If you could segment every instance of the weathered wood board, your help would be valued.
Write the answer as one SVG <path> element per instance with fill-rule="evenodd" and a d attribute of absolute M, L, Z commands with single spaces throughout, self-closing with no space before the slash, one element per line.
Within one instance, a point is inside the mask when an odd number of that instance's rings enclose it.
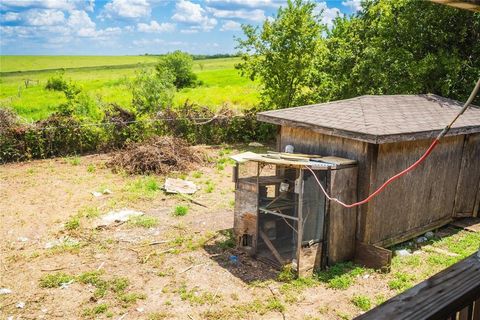
<path fill-rule="evenodd" d="M 462 228 L 468 231 L 476 232 L 480 232 L 480 218 L 463 218 L 454 221 L 450 224 L 457 227 Z"/>
<path fill-rule="evenodd" d="M 328 261 L 329 265 L 339 262 L 353 259 L 355 251 L 355 241 L 357 221 L 357 208 L 346 208 L 334 202 L 331 201 L 328 219 Z M 330 182 L 330 194 L 335 197 L 347 203 L 351 203 L 356 202 L 357 196 L 357 183 L 358 167 L 353 167 L 340 170 L 332 170 Z"/>
<path fill-rule="evenodd" d="M 476 195 L 477 195 L 480 184 L 480 134 L 472 134 L 465 136 L 461 165 L 456 192 L 454 213 L 454 217 L 468 217 L 475 216 Z"/>
<path fill-rule="evenodd" d="M 380 247 L 359 242 L 356 243 L 355 256 L 354 261 L 358 264 L 366 267 L 384 271 L 388 271 L 390 266 L 392 257 L 392 253 L 390 250 Z"/>

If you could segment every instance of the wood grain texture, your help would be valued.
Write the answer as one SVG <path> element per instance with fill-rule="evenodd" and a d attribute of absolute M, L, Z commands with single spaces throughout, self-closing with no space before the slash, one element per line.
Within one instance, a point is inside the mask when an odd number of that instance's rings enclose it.
<path fill-rule="evenodd" d="M 356 320 L 389 320 L 394 319 L 398 320 L 417 319 L 446 319 L 474 302 L 478 302 L 480 298 L 480 260 L 475 252 L 473 255 L 453 265 L 401 294 L 394 297 L 379 306 L 356 318 Z M 474 320 L 478 319 L 478 314 L 475 310 L 475 305 L 473 315 L 469 320 Z"/>
<path fill-rule="evenodd" d="M 328 244 L 328 263 L 331 265 L 335 263 L 354 259 L 355 245 L 357 218 L 357 208 L 346 208 L 334 202 L 331 202 L 329 211 Z M 331 195 L 348 203 L 356 202 L 357 198 L 357 180 L 358 170 L 355 166 L 351 168 L 331 171 L 330 190 Z"/>
<path fill-rule="evenodd" d="M 358 264 L 366 267 L 384 271 L 388 271 L 390 267 L 392 256 L 392 252 L 389 250 L 378 246 L 366 244 L 360 242 L 356 242 L 355 256 L 354 261 Z"/>
<path fill-rule="evenodd" d="M 377 243 L 429 225 L 437 221 L 448 220 L 452 215 L 459 172 L 462 158 L 463 136 L 445 137 L 427 159 L 417 168 L 388 186 L 384 191 L 371 201 L 367 218 L 365 222 L 368 227 L 364 239 L 366 243 Z M 413 163 L 423 154 L 430 144 L 431 140 L 419 140 L 421 141 L 405 142 L 380 145 L 375 170 L 371 177 L 371 182 L 375 190 L 387 179 L 406 168 Z"/>
<path fill-rule="evenodd" d="M 475 216 L 475 206 L 476 196 L 478 192 L 478 187 L 480 184 L 480 134 L 473 134 L 465 136 L 461 165 L 456 192 L 454 214 L 455 217 Z"/>

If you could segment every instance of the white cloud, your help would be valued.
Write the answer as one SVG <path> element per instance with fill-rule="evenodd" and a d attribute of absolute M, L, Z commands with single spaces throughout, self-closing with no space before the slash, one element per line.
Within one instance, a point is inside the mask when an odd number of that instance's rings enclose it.
<path fill-rule="evenodd" d="M 337 16 L 342 15 L 341 10 L 335 7 L 329 8 L 325 1 L 323 1 L 318 3 L 316 8 L 315 11 L 316 15 L 321 13 L 321 22 L 326 25 L 327 25 L 328 28 L 331 28 L 333 24 L 333 21 Z"/>
<path fill-rule="evenodd" d="M 223 8 L 232 8 L 232 6 L 241 7 L 257 8 L 262 7 L 277 7 L 286 2 L 283 0 L 206 0 L 207 4 L 212 7 Z"/>
<path fill-rule="evenodd" d="M 136 46 L 142 46 L 142 47 L 154 45 L 160 45 L 167 46 L 165 45 L 174 46 L 183 46 L 187 45 L 187 43 L 180 41 L 166 41 L 162 39 L 156 38 L 154 39 L 146 39 L 134 40 L 132 43 Z"/>
<path fill-rule="evenodd" d="M 5 14 L 1 15 L 1 20 L 5 22 L 11 22 L 20 20 L 20 14 L 13 12 L 6 12 Z"/>
<path fill-rule="evenodd" d="M 227 20 L 222 26 L 220 30 L 223 31 L 234 31 L 241 30 L 241 24 L 237 22 L 231 20 Z"/>
<path fill-rule="evenodd" d="M 84 0 L 40 0 L 42 1 L 36 0 L 2 0 L 0 3 L 0 9 L 17 8 L 34 8 L 55 9 L 59 10 L 68 11 L 75 10 L 79 6 L 83 5 Z"/>
<path fill-rule="evenodd" d="M 86 11 L 93 12 L 95 7 L 95 0 L 89 0 L 88 3 L 85 8 Z"/>
<path fill-rule="evenodd" d="M 151 24 L 142 23 L 138 23 L 137 26 L 137 30 L 141 32 L 154 33 L 166 32 L 173 31 L 175 28 L 175 24 L 166 22 L 164 23 L 158 23 L 157 21 L 153 20 L 149 23 Z"/>
<path fill-rule="evenodd" d="M 181 0 L 176 3 L 174 16 L 172 16 L 172 20 L 193 25 L 190 29 L 200 29 L 204 31 L 208 31 L 214 28 L 217 24 L 217 20 L 209 17 L 206 11 L 198 4 L 185 0 Z"/>
<path fill-rule="evenodd" d="M 360 11 L 362 10 L 361 1 L 362 0 L 345 0 L 347 1 L 342 1 L 342 5 L 349 8 L 355 12 Z"/>
<path fill-rule="evenodd" d="M 95 24 L 91 19 L 87 13 L 85 11 L 75 10 L 69 16 L 67 21 L 67 25 L 73 29 L 78 29 L 82 28 L 84 29 L 86 28 L 95 29 Z"/>
<path fill-rule="evenodd" d="M 214 17 L 221 18 L 237 18 L 246 20 L 257 21 L 262 21 L 266 19 L 264 11 L 260 9 L 248 10 L 243 9 L 233 10 L 223 10 L 212 8 L 208 8 L 208 11 L 212 13 Z"/>
<path fill-rule="evenodd" d="M 105 14 L 103 16 L 111 18 L 112 17 L 131 18 L 135 19 L 137 18 L 146 17 L 150 16 L 151 10 L 150 4 L 145 0 L 113 0 L 104 6 L 105 10 Z"/>
<path fill-rule="evenodd" d="M 26 24 L 33 26 L 48 26 L 61 24 L 65 21 L 65 17 L 63 12 L 59 10 L 51 9 L 32 9 L 25 12 L 25 20 Z"/>
<path fill-rule="evenodd" d="M 197 29 L 184 29 L 180 30 L 180 33 L 185 34 L 193 34 L 198 33 L 199 30 Z"/>

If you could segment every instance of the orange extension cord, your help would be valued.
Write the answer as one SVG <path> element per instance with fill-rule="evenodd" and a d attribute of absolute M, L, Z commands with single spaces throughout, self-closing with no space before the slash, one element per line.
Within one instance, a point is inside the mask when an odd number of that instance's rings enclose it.
<path fill-rule="evenodd" d="M 363 200 L 350 204 L 346 204 L 338 199 L 330 196 L 326 191 L 314 172 L 310 167 L 306 166 L 304 167 L 311 172 L 316 180 L 322 191 L 328 199 L 337 203 L 341 205 L 346 208 L 350 208 L 354 207 L 359 206 L 368 202 L 380 193 L 391 183 L 402 176 L 411 171 L 423 162 L 433 150 L 440 142 L 440 139 L 447 134 L 451 127 L 455 122 L 465 111 L 474 99 L 476 96 L 480 88 L 480 78 L 476 84 L 467 101 L 459 112 L 454 118 L 442 131 L 435 139 L 426 151 L 420 158 L 407 168 L 400 172 L 390 178 L 385 182 L 377 189 L 367 197 Z"/>

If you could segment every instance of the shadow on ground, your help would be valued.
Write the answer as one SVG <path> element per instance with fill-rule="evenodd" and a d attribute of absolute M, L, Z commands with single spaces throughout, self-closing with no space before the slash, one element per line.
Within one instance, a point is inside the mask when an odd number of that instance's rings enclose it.
<path fill-rule="evenodd" d="M 204 246 L 205 251 L 210 254 L 210 258 L 223 268 L 229 271 L 233 275 L 248 284 L 254 281 L 261 281 L 273 279 L 276 279 L 278 271 L 269 265 L 255 259 L 240 251 L 235 249 L 235 243 L 232 229 L 226 229 L 218 232 L 218 236 L 206 243 Z"/>

